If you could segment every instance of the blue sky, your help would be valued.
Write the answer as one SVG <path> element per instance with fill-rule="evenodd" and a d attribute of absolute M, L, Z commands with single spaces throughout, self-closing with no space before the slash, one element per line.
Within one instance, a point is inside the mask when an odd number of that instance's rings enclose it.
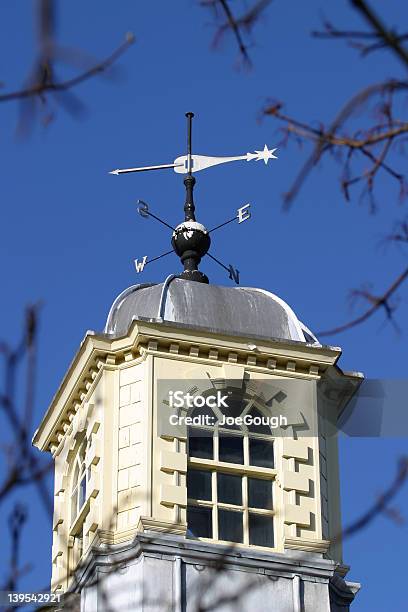
<path fill-rule="evenodd" d="M 283 100 L 289 113 L 304 121 L 330 121 L 348 98 L 360 88 L 388 77 L 404 78 L 403 68 L 387 53 L 377 53 L 363 60 L 342 42 L 312 40 L 310 31 L 319 27 L 322 13 L 341 28 L 361 28 L 363 24 L 344 1 L 273 2 L 253 32 L 252 70 L 237 69 L 237 47 L 228 34 L 218 49 L 211 48 L 215 29 L 211 14 L 195 0 L 141 3 L 73 0 L 59 3 L 59 40 L 66 46 L 82 49 L 101 59 L 110 53 L 129 30 L 135 33 L 136 43 L 120 61 L 116 79 L 92 79 L 74 90 L 88 110 L 81 119 L 72 118 L 60 107 L 55 107 L 55 120 L 45 128 L 38 121 L 27 139 L 16 139 L 19 104 L 0 104 L 1 207 L 0 267 L 2 283 L 2 338 L 13 343 L 20 333 L 25 304 L 42 300 L 36 422 L 40 419 L 87 329 L 102 330 L 111 302 L 123 288 L 140 281 L 160 281 L 168 274 L 179 270 L 179 261 L 172 255 L 146 268 L 144 274 L 136 276 L 132 264 L 134 257 L 158 255 L 170 248 L 166 229 L 135 214 L 137 197 L 149 202 L 152 211 L 174 224 L 182 220 L 183 186 L 180 177 L 171 171 L 114 177 L 106 173 L 113 168 L 169 162 L 185 152 L 185 111 L 195 111 L 193 150 L 206 155 L 237 155 L 275 144 L 280 138 L 275 120 L 260 115 L 268 99 Z M 310 176 L 289 213 L 282 212 L 282 201 L 309 149 L 293 145 L 278 150 L 279 159 L 268 165 L 244 162 L 213 168 L 197 176 L 196 202 L 199 221 L 211 227 L 231 217 L 239 206 L 251 201 L 253 216 L 250 222 L 231 226 L 214 235 L 212 254 L 240 269 L 242 285 L 266 288 L 286 300 L 305 324 L 316 331 L 338 325 L 349 318 L 348 291 L 372 280 L 374 291 L 381 292 L 406 264 L 406 251 L 382 248 L 380 242 L 407 207 L 398 203 L 397 190 L 388 177 L 379 174 L 377 188 L 378 212 L 373 216 L 357 196 L 346 204 L 338 188 L 339 166 L 328 158 Z M 402 608 L 405 597 L 403 574 L 407 530 L 381 516 L 368 528 L 345 543 L 344 560 L 351 565 L 349 578 L 364 584 L 353 608 L 356 612 Z M 345 525 L 365 511 L 393 478 L 398 458 L 406 451 L 406 439 L 356 439 L 341 441 L 342 512 Z M 379 312 L 363 326 L 324 341 L 343 347 L 342 368 L 362 371 L 371 378 L 406 378 L 407 365 L 407 289 L 399 291 L 398 335 Z M 19 1 L 2 6 L 0 78 L 5 92 L 21 86 L 35 53 L 31 3 Z M 47 583 L 50 572 L 51 528 L 33 491 L 23 492 L 30 502 L 30 520 L 25 530 L 25 557 L 34 567 L 21 583 L 26 590 Z M 392 25 L 402 24 L 408 13 L 402 2 L 389 1 L 384 14 Z M 201 266 L 213 283 L 232 284 L 222 269 L 207 259 Z M 407 506 L 407 487 L 394 502 L 402 512 Z M 11 509 L 11 500 L 1 507 L 2 520 Z M 74 74 L 70 68 L 60 66 L 60 77 Z M 0 521 L 1 540 L 7 539 L 4 520 Z M 397 158 L 400 171 L 406 170 L 406 159 Z M 383 3 L 376 0 L 373 5 L 383 12 Z"/>

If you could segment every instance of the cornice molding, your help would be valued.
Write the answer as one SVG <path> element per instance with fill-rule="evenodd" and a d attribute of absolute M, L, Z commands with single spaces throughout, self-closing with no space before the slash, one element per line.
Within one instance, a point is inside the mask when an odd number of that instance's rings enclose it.
<path fill-rule="evenodd" d="M 250 339 L 207 331 L 205 336 L 202 329 L 195 329 L 174 324 L 135 320 L 131 325 L 128 335 L 119 339 L 106 335 L 88 334 L 83 341 L 33 438 L 32 444 L 41 450 L 47 450 L 56 455 L 69 429 L 73 416 L 89 399 L 103 371 L 109 371 L 138 364 L 151 355 L 199 364 L 208 365 L 231 363 L 242 365 L 249 371 L 303 379 L 318 380 L 327 368 L 335 365 L 341 353 L 340 348 L 315 346 L 295 342 L 261 339 L 258 345 L 248 343 Z"/>

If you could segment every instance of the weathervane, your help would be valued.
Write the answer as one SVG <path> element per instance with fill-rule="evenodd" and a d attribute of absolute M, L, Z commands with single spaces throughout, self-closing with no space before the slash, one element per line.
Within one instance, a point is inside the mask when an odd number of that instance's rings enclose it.
<path fill-rule="evenodd" d="M 186 188 L 186 199 L 184 207 L 185 221 L 174 228 L 151 212 L 147 203 L 138 199 L 138 213 L 145 218 L 152 217 L 167 227 L 172 230 L 172 250 L 150 259 L 145 256 L 134 261 L 137 274 L 142 272 L 146 265 L 174 252 L 179 256 L 184 266 L 184 271 L 178 276 L 182 279 L 208 283 L 208 277 L 197 269 L 203 256 L 207 255 L 227 271 L 230 278 L 239 284 L 239 271 L 231 265 L 225 265 L 208 252 L 211 244 L 210 233 L 236 220 L 239 224 L 251 218 L 249 203 L 238 208 L 234 217 L 208 231 L 201 223 L 196 221 L 193 191 L 196 180 L 192 173 L 220 164 L 243 160 L 248 161 L 254 160 L 259 161 L 263 160 L 266 165 L 270 159 L 278 159 L 274 154 L 277 148 L 269 149 L 266 144 L 263 150 L 232 157 L 215 157 L 192 154 L 192 119 L 195 115 L 191 112 L 186 113 L 187 121 L 187 155 L 177 157 L 173 163 L 159 165 L 113 170 L 109 174 L 117 175 L 129 173 L 165 169 L 174 169 L 175 173 L 186 174 L 184 184 Z"/>

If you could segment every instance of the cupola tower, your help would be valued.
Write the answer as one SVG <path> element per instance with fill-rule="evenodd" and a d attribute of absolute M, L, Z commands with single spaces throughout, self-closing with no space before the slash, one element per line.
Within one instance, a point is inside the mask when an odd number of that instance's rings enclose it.
<path fill-rule="evenodd" d="M 87 333 L 32 441 L 38 449 L 52 453 L 55 465 L 52 565 L 52 589 L 77 600 L 82 612 L 99 610 L 130 611 L 260 610 L 306 612 L 347 611 L 360 585 L 345 580 L 348 569 L 342 558 L 338 455 L 336 422 L 363 379 L 360 374 L 343 372 L 338 365 L 341 349 L 323 345 L 284 300 L 263 288 L 213 285 L 199 268 L 200 260 L 210 254 L 210 231 L 197 221 L 193 196 L 194 172 L 227 161 L 275 158 L 273 148 L 231 159 L 193 155 L 191 148 L 191 114 L 188 114 L 188 154 L 165 166 L 185 175 L 184 221 L 172 229 L 171 244 L 182 263 L 180 271 L 170 275 L 161 283 L 139 283 L 124 290 L 112 303 L 103 332 Z M 249 217 L 247 204 L 237 211 L 238 224 Z M 155 217 L 145 203 L 140 203 L 140 214 Z M 237 282 L 237 271 L 221 264 Z"/>

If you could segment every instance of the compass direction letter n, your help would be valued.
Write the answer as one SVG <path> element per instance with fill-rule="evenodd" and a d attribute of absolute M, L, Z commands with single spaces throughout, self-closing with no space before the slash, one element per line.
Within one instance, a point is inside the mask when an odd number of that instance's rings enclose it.
<path fill-rule="evenodd" d="M 138 259 L 135 259 L 134 262 L 136 270 L 137 274 L 138 273 L 142 272 L 147 262 L 147 256 L 144 256 L 142 260 L 139 263 Z"/>
<path fill-rule="evenodd" d="M 239 284 L 239 270 L 236 269 L 230 264 L 228 268 L 229 272 L 229 277 L 230 279 L 235 281 L 236 284 Z"/>

